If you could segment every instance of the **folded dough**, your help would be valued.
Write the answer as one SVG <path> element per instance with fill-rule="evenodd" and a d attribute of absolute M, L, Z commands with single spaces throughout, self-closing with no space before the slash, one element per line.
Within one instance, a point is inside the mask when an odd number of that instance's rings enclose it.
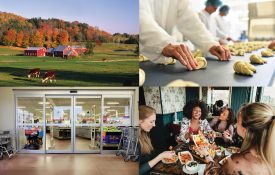
<path fill-rule="evenodd" d="M 139 57 L 139 62 L 142 62 L 149 61 L 149 58 L 145 57 L 144 55 L 140 54 Z"/>
<path fill-rule="evenodd" d="M 203 57 L 203 54 L 201 50 L 197 49 L 192 53 L 192 54 L 194 58 L 199 57 Z"/>
<path fill-rule="evenodd" d="M 173 57 L 169 57 L 165 59 L 165 62 L 161 62 L 157 64 L 164 65 L 172 65 L 176 63 L 176 59 L 171 58 Z"/>
<path fill-rule="evenodd" d="M 267 49 L 263 51 L 262 50 L 261 55 L 264 57 L 272 57 L 273 55 L 273 53 L 271 49 Z"/>
<path fill-rule="evenodd" d="M 247 62 L 246 62 L 242 60 L 239 60 L 235 62 L 233 66 L 234 71 L 239 74 L 252 76 L 255 71 L 256 73 L 256 67 Z"/>
<path fill-rule="evenodd" d="M 168 84 L 166 85 L 169 87 L 197 87 L 200 85 L 191 81 L 186 81 L 179 79 L 177 80 L 175 80 L 171 82 Z"/>
<path fill-rule="evenodd" d="M 265 60 L 259 56 L 255 54 L 252 54 L 250 57 L 250 62 L 253 63 L 258 64 L 262 64 L 266 63 L 266 60 Z"/>
<path fill-rule="evenodd" d="M 197 69 L 202 69 L 207 67 L 207 62 L 205 58 L 203 57 L 195 57 L 194 59 L 196 60 L 198 64 Z"/>
<path fill-rule="evenodd" d="M 145 72 L 141 69 L 139 67 L 139 86 L 142 86 L 144 84 L 145 80 Z"/>

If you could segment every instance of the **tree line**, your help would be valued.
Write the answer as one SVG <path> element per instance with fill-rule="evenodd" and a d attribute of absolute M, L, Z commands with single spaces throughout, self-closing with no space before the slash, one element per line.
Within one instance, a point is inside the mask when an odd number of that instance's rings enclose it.
<path fill-rule="evenodd" d="M 43 46 L 47 48 L 54 47 L 58 45 L 65 45 L 71 43 L 85 43 L 89 42 L 102 43 L 115 42 L 113 43 L 138 44 L 138 35 L 130 35 L 126 33 L 122 34 L 118 33 L 113 34 L 113 35 L 107 32 L 96 27 L 90 26 L 88 24 L 79 22 L 78 21 L 70 22 L 59 19 L 53 18 L 49 19 L 35 18 L 28 19 L 11 13 L 0 12 L 0 45 L 11 46 L 23 47 L 36 46 Z"/>

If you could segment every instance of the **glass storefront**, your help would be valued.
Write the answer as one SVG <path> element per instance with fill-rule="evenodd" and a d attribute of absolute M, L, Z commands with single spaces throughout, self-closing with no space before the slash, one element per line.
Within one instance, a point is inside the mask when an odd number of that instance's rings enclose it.
<path fill-rule="evenodd" d="M 40 95 L 16 95 L 16 111 L 17 143 L 18 150 L 21 152 L 40 153 L 100 153 L 103 151 L 116 150 L 118 146 L 122 132 L 122 127 L 131 126 L 133 122 L 132 117 L 133 113 L 132 108 L 132 103 L 133 95 L 130 93 L 126 95 L 122 93 L 113 95 L 99 94 L 72 95 L 56 94 L 49 94 L 43 93 Z"/>

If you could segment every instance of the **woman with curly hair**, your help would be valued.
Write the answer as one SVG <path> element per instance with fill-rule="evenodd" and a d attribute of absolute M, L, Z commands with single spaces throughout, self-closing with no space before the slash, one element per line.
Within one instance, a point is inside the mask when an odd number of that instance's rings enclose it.
<path fill-rule="evenodd" d="M 199 130 L 207 132 L 213 131 L 208 122 L 206 119 L 208 112 L 206 105 L 203 101 L 197 100 L 191 100 L 184 106 L 183 111 L 185 118 L 182 119 L 182 123 L 179 137 L 177 138 L 180 139 L 182 141 L 187 141 L 192 140 L 192 135 L 194 134 L 198 134 L 198 132 Z"/>

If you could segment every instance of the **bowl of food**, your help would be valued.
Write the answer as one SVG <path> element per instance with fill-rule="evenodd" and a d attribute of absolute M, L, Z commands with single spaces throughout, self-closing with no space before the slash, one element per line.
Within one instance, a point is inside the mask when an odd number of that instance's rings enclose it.
<path fill-rule="evenodd" d="M 166 158 L 162 159 L 162 162 L 165 164 L 172 164 L 177 162 L 178 158 L 178 157 L 179 156 L 175 155 L 171 158 Z"/>
<path fill-rule="evenodd" d="M 180 160 L 181 164 L 185 164 L 190 161 L 193 161 L 194 160 L 192 154 L 188 151 L 181 151 L 183 152 L 179 152 L 178 155 L 178 156 Z"/>
<path fill-rule="evenodd" d="M 186 170 L 190 171 L 188 172 L 193 172 L 198 170 L 199 168 L 199 164 L 195 161 L 190 161 L 188 162 L 187 162 L 185 166 Z"/>

